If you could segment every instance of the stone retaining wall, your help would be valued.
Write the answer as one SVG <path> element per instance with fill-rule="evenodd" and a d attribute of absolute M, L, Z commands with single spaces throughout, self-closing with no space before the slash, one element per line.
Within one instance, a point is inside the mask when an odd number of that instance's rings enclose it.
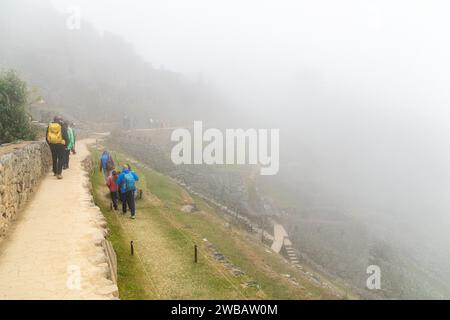
<path fill-rule="evenodd" d="M 0 239 L 4 236 L 12 220 L 17 216 L 18 212 L 25 204 L 32 194 L 41 177 L 48 172 L 51 162 L 51 154 L 48 145 L 44 142 L 23 142 L 23 143 L 4 146 L 0 146 Z"/>

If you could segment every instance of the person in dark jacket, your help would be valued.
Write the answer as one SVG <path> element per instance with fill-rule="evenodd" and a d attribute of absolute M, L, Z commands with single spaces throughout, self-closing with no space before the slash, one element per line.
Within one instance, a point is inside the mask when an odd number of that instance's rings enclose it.
<path fill-rule="evenodd" d="M 63 119 L 59 116 L 55 116 L 52 122 L 48 125 L 46 135 L 46 140 L 49 145 L 51 151 L 52 157 L 52 169 L 54 174 L 58 179 L 62 179 L 62 171 L 65 160 L 65 153 L 66 145 L 68 141 L 67 129 L 65 128 Z"/>

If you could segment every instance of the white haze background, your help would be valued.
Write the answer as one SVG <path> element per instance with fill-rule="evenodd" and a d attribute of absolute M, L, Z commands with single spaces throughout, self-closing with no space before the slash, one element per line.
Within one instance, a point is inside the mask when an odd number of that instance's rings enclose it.
<path fill-rule="evenodd" d="M 185 1 L 53 0 L 54 5 L 63 13 L 71 6 L 79 6 L 83 18 L 90 22 L 100 31 L 110 31 L 121 35 L 135 47 L 138 53 L 153 65 L 185 74 L 193 79 L 213 83 L 233 104 L 233 110 L 240 118 L 242 127 L 258 126 L 280 128 L 283 141 L 280 175 L 300 182 L 309 181 L 322 190 L 324 203 L 341 207 L 364 219 L 378 221 L 388 230 L 392 230 L 412 246 L 422 245 L 428 250 L 434 250 L 447 262 L 450 249 L 450 169 L 450 90 L 449 2 L 445 1 L 323 1 L 227 1 L 195 0 Z"/>

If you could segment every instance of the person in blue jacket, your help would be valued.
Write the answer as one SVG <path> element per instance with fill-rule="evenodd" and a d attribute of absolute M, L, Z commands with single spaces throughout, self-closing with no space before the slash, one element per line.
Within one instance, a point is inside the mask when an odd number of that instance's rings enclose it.
<path fill-rule="evenodd" d="M 122 172 L 119 175 L 117 179 L 117 184 L 120 188 L 122 200 L 122 211 L 125 215 L 127 211 L 127 205 L 131 212 L 131 218 L 135 220 L 135 198 L 134 194 L 136 190 L 136 186 L 135 185 L 136 181 L 139 181 L 139 177 L 135 172 L 131 170 L 129 164 L 123 164 L 122 168 L 123 168 Z"/>
<path fill-rule="evenodd" d="M 105 182 L 107 182 L 109 177 L 114 169 L 115 169 L 115 166 L 113 158 L 111 154 L 106 150 L 104 150 L 100 158 L 100 164 L 99 171 L 104 173 Z"/>

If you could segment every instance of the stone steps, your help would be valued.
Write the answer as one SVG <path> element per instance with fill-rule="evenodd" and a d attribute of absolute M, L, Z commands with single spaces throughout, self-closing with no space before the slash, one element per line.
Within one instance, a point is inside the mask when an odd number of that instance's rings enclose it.
<path fill-rule="evenodd" d="M 291 246 L 293 245 L 286 245 L 285 243 L 285 248 L 288 258 L 288 259 L 292 264 L 300 269 L 302 269 L 302 267 L 300 265 L 300 260 L 293 247 Z"/>

